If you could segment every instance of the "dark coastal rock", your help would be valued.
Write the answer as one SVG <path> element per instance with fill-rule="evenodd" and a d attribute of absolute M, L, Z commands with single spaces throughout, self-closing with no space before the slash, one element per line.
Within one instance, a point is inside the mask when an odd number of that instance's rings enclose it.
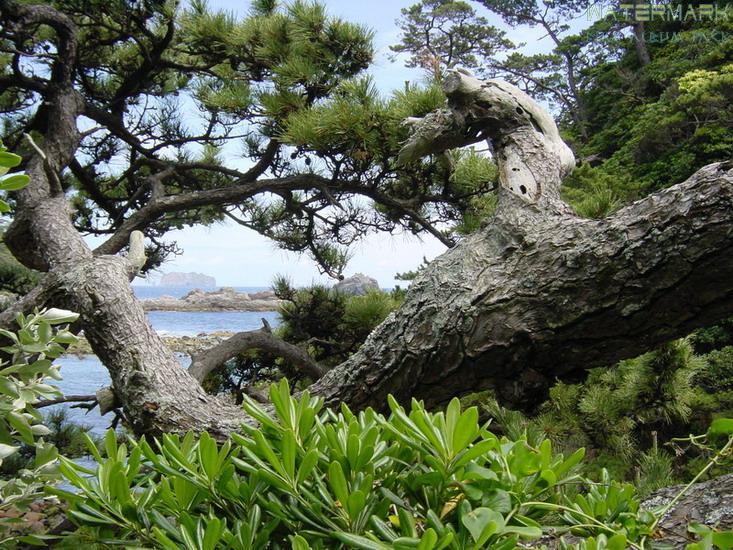
<path fill-rule="evenodd" d="M 218 290 L 208 292 L 198 289 L 194 289 L 180 299 L 169 296 L 162 296 L 158 298 L 142 300 L 143 307 L 147 311 L 255 311 L 276 311 L 282 302 L 272 294 L 258 293 L 259 296 L 236 291 L 230 287 L 224 287 Z"/>
<path fill-rule="evenodd" d="M 195 354 L 210 348 L 218 344 L 236 333 L 229 331 L 216 331 L 209 333 L 202 333 L 195 336 L 181 335 L 183 336 L 166 335 L 162 336 L 163 340 L 172 351 L 189 355 Z M 80 355 L 92 355 L 94 353 L 85 337 L 81 334 L 77 341 L 70 345 L 67 350 L 67 354 Z"/>
<path fill-rule="evenodd" d="M 358 273 L 350 277 L 344 279 L 334 285 L 334 289 L 345 294 L 361 296 L 366 294 L 371 291 L 375 291 L 380 289 L 378 282 L 375 279 L 361 273 Z"/>

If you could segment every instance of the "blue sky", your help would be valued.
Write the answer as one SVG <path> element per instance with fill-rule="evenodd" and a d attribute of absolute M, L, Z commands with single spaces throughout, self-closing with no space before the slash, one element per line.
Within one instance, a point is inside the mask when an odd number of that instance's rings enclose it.
<path fill-rule="evenodd" d="M 287 275 L 296 285 L 306 285 L 316 281 L 329 282 L 328 277 L 320 276 L 313 262 L 306 257 L 280 250 L 268 240 L 254 232 L 230 222 L 209 227 L 199 227 L 170 232 L 166 240 L 175 240 L 184 253 L 164 264 L 160 272 L 195 271 L 216 277 L 218 284 L 233 286 L 268 286 L 276 274 Z M 402 87 L 406 80 L 417 81 L 421 80 L 421 71 L 406 69 L 400 62 L 394 63 L 388 59 L 389 45 L 399 41 L 399 31 L 395 23 L 401 8 L 411 5 L 415 0 L 322 0 L 332 15 L 365 25 L 375 32 L 374 42 L 377 53 L 371 72 L 379 89 L 384 93 Z M 361 271 L 377 279 L 382 287 L 394 286 L 394 273 L 415 269 L 425 257 L 429 260 L 445 251 L 445 247 L 430 235 L 420 238 L 404 234 L 392 236 L 381 234 L 368 237 L 352 249 L 353 256 L 345 272 L 347 276 Z M 527 43 L 527 50 L 542 49 L 541 35 L 532 29 L 515 29 L 509 33 L 512 40 Z M 242 15 L 247 12 L 250 3 L 245 0 L 210 0 L 210 8 L 230 11 Z M 495 16 L 484 14 L 499 27 L 500 22 Z M 155 281 L 155 275 L 148 281 L 137 280 L 136 284 Z"/>

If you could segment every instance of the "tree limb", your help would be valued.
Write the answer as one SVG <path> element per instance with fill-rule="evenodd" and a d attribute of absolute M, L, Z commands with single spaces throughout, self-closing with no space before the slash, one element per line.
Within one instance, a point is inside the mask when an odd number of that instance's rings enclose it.
<path fill-rule="evenodd" d="M 278 357 L 284 358 L 315 380 L 321 378 L 327 371 L 313 359 L 306 351 L 271 334 L 267 326 L 262 329 L 238 333 L 207 350 L 193 356 L 188 370 L 191 375 L 200 382 L 213 370 L 238 355 L 252 349 L 260 349 Z"/>
<path fill-rule="evenodd" d="M 97 396 L 93 394 L 89 395 L 70 395 L 55 399 L 42 400 L 32 405 L 34 408 L 38 409 L 58 404 L 80 402 L 92 402 L 96 407 L 97 401 Z"/>
<path fill-rule="evenodd" d="M 403 400 L 416 397 L 432 407 L 465 392 L 493 388 L 504 405 L 527 410 L 544 401 L 549 387 L 556 379 L 573 378 L 587 368 L 610 365 L 729 316 L 733 308 L 733 163 L 717 163 L 701 169 L 687 181 L 647 197 L 601 221 L 578 219 L 558 200 L 561 177 L 572 165 L 545 119 L 536 117 L 534 106 L 505 84 L 467 82 L 448 86 L 449 107 L 437 116 L 428 116 L 405 146 L 406 159 L 490 136 L 502 171 L 497 212 L 492 221 L 432 262 L 411 285 L 402 307 L 374 331 L 357 352 L 314 384 L 310 390 L 332 406 L 344 401 L 355 408 L 384 406 L 388 392 Z M 526 181 L 537 183 L 536 188 L 516 189 Z"/>
<path fill-rule="evenodd" d="M 130 233 L 135 230 L 141 230 L 164 214 L 203 206 L 218 205 L 229 205 L 246 200 L 257 194 L 268 191 L 295 190 L 308 189 L 314 186 L 328 184 L 330 180 L 314 174 L 301 174 L 282 178 L 267 179 L 235 184 L 215 189 L 196 191 L 160 197 L 150 201 L 142 208 L 134 213 L 122 223 L 117 231 L 106 241 L 94 250 L 95 255 L 113 254 L 119 252 L 127 243 Z"/>

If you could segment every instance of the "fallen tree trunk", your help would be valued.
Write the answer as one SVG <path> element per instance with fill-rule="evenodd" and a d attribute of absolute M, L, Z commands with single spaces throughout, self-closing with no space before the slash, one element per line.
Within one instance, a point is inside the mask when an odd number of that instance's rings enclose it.
<path fill-rule="evenodd" d="M 405 161 L 487 137 L 493 143 L 500 170 L 499 202 L 496 215 L 487 225 L 432 262 L 411 286 L 403 307 L 376 329 L 358 352 L 311 387 L 333 405 L 343 400 L 355 407 L 383 406 L 389 392 L 403 400 L 415 396 L 433 407 L 454 395 L 493 387 L 503 404 L 527 411 L 543 401 L 553 380 L 579 376 L 585 369 L 612 364 L 721 319 L 733 310 L 733 163 L 709 165 L 683 183 L 641 200 L 601 221 L 576 218 L 558 197 L 561 180 L 573 164 L 553 122 L 529 97 L 500 80 L 483 82 L 455 72 L 446 84 L 450 108 L 433 114 L 418 122 L 412 139 L 402 151 Z"/>
<path fill-rule="evenodd" d="M 717 164 L 701 170 L 687 182 L 647 198 L 602 221 L 579 220 L 559 198 L 559 184 L 575 163 L 550 117 L 527 96 L 513 86 L 497 81 L 482 82 L 457 72 L 446 81 L 450 107 L 414 123 L 415 134 L 403 151 L 403 161 L 488 138 L 496 151 L 501 177 L 497 215 L 484 227 L 432 263 L 410 289 L 403 307 L 376 329 L 358 353 L 320 379 L 311 389 L 333 405 L 343 401 L 354 407 L 383 406 L 388 392 L 404 399 L 414 396 L 436 405 L 455 395 L 493 386 L 504 403 L 526 409 L 539 401 L 554 378 L 574 376 L 590 367 L 609 364 L 729 315 L 733 304 L 731 237 L 733 233 L 733 177 L 730 164 Z M 45 156 L 30 150 L 26 169 L 33 183 L 17 194 L 17 214 L 6 234 L 7 245 L 24 264 L 47 272 L 41 301 L 80 312 L 80 323 L 93 349 L 110 372 L 117 399 L 137 433 L 206 430 L 222 437 L 248 420 L 239 409 L 205 393 L 196 379 L 184 370 L 149 324 L 128 283 L 141 260 L 93 254 L 72 225 L 67 200 L 57 181 L 60 173 L 71 161 L 81 139 L 75 122 L 84 110 L 84 101 L 72 87 L 76 34 L 73 23 L 51 8 L 3 3 L 14 25 L 48 24 L 59 34 L 64 64 L 44 92 L 48 130 L 42 146 Z M 284 178 L 281 185 L 304 185 Z M 253 343 L 243 337 L 243 347 Z"/>
<path fill-rule="evenodd" d="M 506 405 L 527 410 L 540 403 L 553 380 L 572 377 L 589 368 L 612 364 L 721 319 L 733 311 L 733 238 L 733 166 L 719 164 L 706 167 L 686 182 L 631 205 L 605 220 L 593 221 L 561 216 L 545 216 L 535 208 L 515 209 L 506 217 L 500 213 L 491 223 L 434 261 L 421 277 L 413 283 L 403 307 L 377 328 L 356 354 L 311 387 L 333 405 L 343 400 L 356 407 L 381 406 L 389 392 L 404 400 L 414 396 L 433 406 L 461 393 L 493 387 Z"/>

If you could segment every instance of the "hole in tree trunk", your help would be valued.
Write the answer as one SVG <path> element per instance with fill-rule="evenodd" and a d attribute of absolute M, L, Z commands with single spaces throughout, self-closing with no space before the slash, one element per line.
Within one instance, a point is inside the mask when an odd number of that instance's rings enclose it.
<path fill-rule="evenodd" d="M 527 189 L 526 186 L 522 185 L 520 185 L 520 190 L 522 194 L 526 194 L 527 193 Z"/>

